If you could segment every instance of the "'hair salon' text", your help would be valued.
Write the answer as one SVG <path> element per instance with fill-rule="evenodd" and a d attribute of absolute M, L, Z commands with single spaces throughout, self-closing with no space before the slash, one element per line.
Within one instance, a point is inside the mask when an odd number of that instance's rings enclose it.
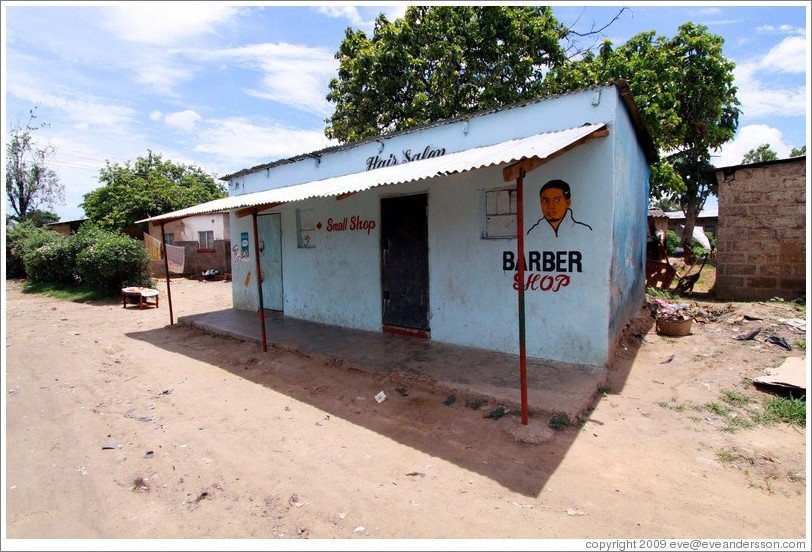
<path fill-rule="evenodd" d="M 401 150 L 402 156 L 400 160 L 393 153 L 384 158 L 379 155 L 372 156 L 366 159 L 366 170 L 371 170 L 394 165 L 430 158 L 442 156 L 446 153 L 445 148 L 433 148 L 427 145 L 422 151 L 414 152 L 410 149 Z"/>

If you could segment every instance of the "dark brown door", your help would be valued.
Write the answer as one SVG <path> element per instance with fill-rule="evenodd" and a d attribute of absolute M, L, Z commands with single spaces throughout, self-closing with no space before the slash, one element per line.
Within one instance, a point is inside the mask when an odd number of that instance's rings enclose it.
<path fill-rule="evenodd" d="M 381 247 L 383 322 L 384 326 L 391 326 L 428 331 L 429 296 L 427 195 L 422 194 L 388 198 L 382 198 L 381 203 Z"/>

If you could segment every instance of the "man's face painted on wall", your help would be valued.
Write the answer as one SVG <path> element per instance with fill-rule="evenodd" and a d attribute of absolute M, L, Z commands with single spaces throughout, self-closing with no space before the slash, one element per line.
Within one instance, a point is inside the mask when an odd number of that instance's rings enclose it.
<path fill-rule="evenodd" d="M 571 198 L 565 198 L 563 190 L 555 188 L 550 188 L 541 192 L 540 200 L 542 213 L 545 219 L 556 227 L 557 227 L 565 215 L 571 204 Z"/>

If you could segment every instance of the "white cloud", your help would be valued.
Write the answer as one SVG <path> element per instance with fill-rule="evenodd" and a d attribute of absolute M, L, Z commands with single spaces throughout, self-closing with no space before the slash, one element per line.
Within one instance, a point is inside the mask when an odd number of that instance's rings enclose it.
<path fill-rule="evenodd" d="M 257 87 L 246 90 L 249 95 L 267 99 L 307 111 L 325 115 L 331 111 L 325 98 L 328 82 L 336 73 L 337 62 L 332 53 L 324 49 L 281 43 L 262 43 L 236 48 L 211 51 L 201 51 L 194 54 L 199 58 L 221 59 L 231 64 L 239 64 L 250 69 L 259 69 L 263 75 Z"/>
<path fill-rule="evenodd" d="M 201 116 L 193 110 L 185 110 L 170 114 L 165 117 L 165 122 L 168 126 L 185 131 L 193 131 L 197 122 L 201 120 Z"/>
<path fill-rule="evenodd" d="M 321 131 L 304 130 L 284 127 L 277 125 L 264 126 L 242 119 L 228 119 L 217 121 L 212 121 L 208 128 L 198 134 L 200 142 L 193 150 L 200 152 L 215 155 L 229 161 L 233 171 L 244 167 L 234 168 L 234 164 L 250 165 L 267 162 L 325 148 L 337 143 L 327 139 Z"/>
<path fill-rule="evenodd" d="M 767 125 L 758 124 L 754 125 L 748 125 L 739 128 L 734 140 L 725 144 L 720 152 L 712 153 L 712 164 L 716 167 L 734 166 L 741 164 L 746 153 L 764 144 L 769 144 L 769 148 L 776 153 L 779 159 L 788 158 L 791 148 L 784 141 L 781 131 Z"/>
<path fill-rule="evenodd" d="M 349 20 L 352 25 L 361 26 L 365 23 L 363 18 L 360 14 L 357 7 L 351 6 L 333 5 L 316 7 L 316 11 L 330 17 L 339 18 L 345 18 Z"/>
<path fill-rule="evenodd" d="M 327 16 L 337 18 L 346 18 L 354 28 L 359 28 L 369 35 L 373 32 L 374 28 L 375 20 L 380 13 L 384 13 L 387 20 L 391 22 L 398 18 L 402 18 L 405 14 L 407 5 L 401 4 L 392 4 L 365 8 L 361 8 L 353 6 L 343 6 L 337 5 L 323 6 L 315 8 L 319 13 Z M 371 19 L 365 19 L 361 11 L 368 14 Z"/>
<path fill-rule="evenodd" d="M 24 101 L 55 109 L 63 112 L 75 129 L 84 130 L 96 128 L 115 129 L 120 128 L 130 123 L 134 119 L 135 111 L 125 106 L 109 104 L 89 99 L 83 94 L 84 99 L 78 99 L 77 94 L 70 91 L 59 91 L 55 93 L 36 83 L 13 79 L 7 83 L 6 92 Z"/>
<path fill-rule="evenodd" d="M 792 36 L 784 39 L 777 45 L 770 49 L 768 53 L 758 61 L 754 63 L 759 69 L 768 72 L 781 72 L 802 74 L 808 69 L 806 56 L 808 45 L 806 39 L 803 37 Z"/>
<path fill-rule="evenodd" d="M 138 64 L 129 69 L 134 73 L 133 78 L 136 82 L 144 85 L 157 93 L 169 96 L 176 96 L 175 88 L 180 84 L 189 80 L 195 75 L 191 66 L 174 63 L 162 54 L 158 54 L 147 62 L 144 58 L 149 56 L 142 55 L 138 57 Z"/>
<path fill-rule="evenodd" d="M 737 95 L 740 101 L 743 115 L 749 118 L 772 116 L 805 116 L 808 104 L 807 91 L 803 85 L 786 87 L 777 86 L 761 76 L 768 73 L 803 74 L 807 71 L 806 64 L 807 56 L 805 40 L 797 37 L 790 37 L 783 40 L 769 51 L 765 56 L 741 63 L 738 63 L 734 71 L 735 83 L 738 88 Z"/>
<path fill-rule="evenodd" d="M 121 5 L 106 8 L 104 26 L 115 36 L 126 41 L 163 46 L 183 44 L 205 34 L 214 34 L 216 25 L 226 22 L 236 15 L 239 8 L 215 2 L 176 3 L 172 2 L 160 3 L 156 2 L 147 4 Z"/>
<path fill-rule="evenodd" d="M 161 111 L 155 110 L 151 112 L 150 111 L 149 118 L 150 120 L 155 121 L 159 121 L 162 117 L 163 115 Z"/>
<path fill-rule="evenodd" d="M 757 34 L 782 34 L 805 35 L 806 30 L 802 27 L 797 27 L 785 24 L 780 26 L 766 25 L 757 26 L 756 31 Z"/>

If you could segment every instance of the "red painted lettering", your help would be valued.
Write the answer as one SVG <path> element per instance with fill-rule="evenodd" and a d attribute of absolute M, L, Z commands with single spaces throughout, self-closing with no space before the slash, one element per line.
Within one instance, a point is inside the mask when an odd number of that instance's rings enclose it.
<path fill-rule="evenodd" d="M 554 276 L 547 274 L 543 275 L 536 273 L 527 273 L 524 285 L 524 289 L 534 291 L 549 291 L 556 292 L 569 285 L 571 280 L 569 276 L 565 274 L 561 274 Z M 513 289 L 518 291 L 520 284 L 518 272 L 514 274 L 513 283 Z"/>

